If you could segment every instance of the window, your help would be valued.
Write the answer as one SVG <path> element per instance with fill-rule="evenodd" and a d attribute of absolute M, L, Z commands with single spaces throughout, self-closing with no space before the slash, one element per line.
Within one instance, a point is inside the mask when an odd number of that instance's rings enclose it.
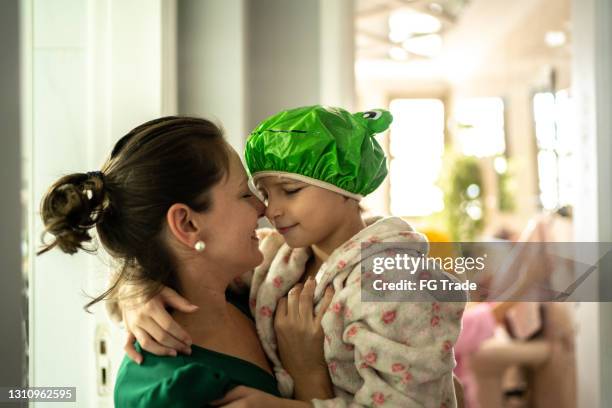
<path fill-rule="evenodd" d="M 500 155 L 505 152 L 504 105 L 503 100 L 498 97 L 485 97 L 481 98 L 470 98 L 459 100 L 456 105 L 454 114 L 457 127 L 456 136 L 459 149 L 465 156 L 475 156 L 480 158 Z"/>
<path fill-rule="evenodd" d="M 497 178 L 497 209 L 503 212 L 513 211 L 514 207 L 514 200 L 511 192 L 510 177 L 506 152 L 504 112 L 505 108 L 503 99 L 499 97 L 480 97 L 476 98 L 467 98 L 458 100 L 455 109 L 456 141 L 458 150 L 464 155 L 480 158 L 492 157 Z"/>
<path fill-rule="evenodd" d="M 438 99 L 393 99 L 390 104 L 390 110 L 394 118 L 391 128 L 390 135 L 390 209 L 391 215 L 402 216 L 425 216 L 440 211 L 444 208 L 443 199 L 443 193 L 436 183 L 440 175 L 444 145 L 444 134 L 445 114 L 443 102 Z"/>
<path fill-rule="evenodd" d="M 573 205 L 574 183 L 573 176 L 575 172 L 574 159 L 572 152 L 575 148 L 575 133 L 572 104 L 568 91 L 564 90 L 556 93 L 548 92 L 538 92 L 533 97 L 533 112 L 535 124 L 535 132 L 538 152 L 537 157 L 540 199 L 541 204 L 544 209 L 553 210 L 566 205 Z"/>

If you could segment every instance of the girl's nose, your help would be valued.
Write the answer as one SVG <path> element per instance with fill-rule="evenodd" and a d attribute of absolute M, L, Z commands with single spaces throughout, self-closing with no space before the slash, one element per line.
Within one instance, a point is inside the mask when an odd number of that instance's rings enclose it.
<path fill-rule="evenodd" d="M 282 214 L 282 212 L 279 206 L 275 205 L 270 205 L 270 203 L 268 200 L 268 204 L 265 210 L 265 214 L 267 218 L 271 221 Z"/>

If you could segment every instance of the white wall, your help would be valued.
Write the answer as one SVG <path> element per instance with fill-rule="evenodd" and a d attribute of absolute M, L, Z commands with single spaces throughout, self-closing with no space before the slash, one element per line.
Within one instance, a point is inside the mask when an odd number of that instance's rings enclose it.
<path fill-rule="evenodd" d="M 86 91 L 87 62 L 86 41 L 87 3 L 80 1 L 63 0 L 61 4 L 34 0 L 32 10 L 33 47 L 32 52 L 32 150 L 26 153 L 32 162 L 29 176 L 33 223 L 30 254 L 35 252 L 42 229 L 38 214 L 38 204 L 49 185 L 60 175 L 94 168 L 87 158 Z M 95 321 L 84 313 L 81 307 L 86 302 L 80 291 L 86 287 L 90 260 L 84 255 L 69 257 L 55 251 L 45 256 L 32 259 L 30 274 L 30 304 L 31 310 L 30 333 L 30 386 L 77 386 L 77 402 L 89 401 L 94 384 L 91 329 Z"/>
<path fill-rule="evenodd" d="M 355 71 L 354 67 L 355 49 L 354 4 L 353 0 L 319 0 L 319 10 L 320 32 L 319 38 L 320 52 L 320 80 L 319 84 L 320 94 L 320 99 L 319 103 L 332 106 L 339 106 L 351 111 L 355 109 Z"/>
<path fill-rule="evenodd" d="M 609 212 L 612 207 L 612 167 L 610 163 L 612 152 L 610 107 L 612 103 L 612 51 L 610 47 L 612 11 L 612 4 L 605 0 L 573 0 L 574 59 L 573 76 L 573 90 L 578 108 L 578 128 L 580 132 L 580 150 L 578 155 L 580 180 L 579 200 L 574 208 L 576 241 L 612 242 L 612 217 Z M 578 332 L 577 338 L 578 388 L 578 398 L 579 408 L 612 407 L 612 303 L 580 303 L 577 310 Z M 612 284 L 610 275 L 599 281 L 599 286 L 609 288 Z"/>
<path fill-rule="evenodd" d="M 293 107 L 315 104 L 320 102 L 320 39 L 319 2 L 315 0 L 304 1 L 296 0 L 260 0 L 248 2 L 248 22 L 249 28 L 248 49 L 249 69 L 248 73 L 249 89 L 249 112 L 248 129 L 252 129 L 263 119 L 281 110 Z"/>
<path fill-rule="evenodd" d="M 173 41 L 172 33 L 162 29 L 165 14 L 174 12 L 175 3 L 170 0 L 134 0 L 127 2 L 116 0 L 63 0 L 59 1 L 31 0 L 27 2 L 33 36 L 31 43 L 26 45 L 30 63 L 31 108 L 28 138 L 31 149 L 28 153 L 31 166 L 29 170 L 31 217 L 31 253 L 37 248 L 42 227 L 37 208 L 48 186 L 61 175 L 99 169 L 116 140 L 136 125 L 164 114 L 174 113 L 172 81 L 174 61 L 163 61 L 162 55 L 172 54 Z M 102 257 L 83 254 L 68 256 L 57 250 L 34 259 L 31 265 L 30 384 L 38 386 L 77 386 L 77 406 L 112 406 L 113 381 L 122 355 L 123 334 L 108 321 L 101 304 L 94 308 L 94 315 L 86 314 L 81 307 L 89 300 L 82 293 L 99 294 L 106 285 L 109 269 Z M 98 388 L 95 335 L 97 329 L 108 334 L 110 362 L 106 361 L 109 381 L 106 388 Z"/>
<path fill-rule="evenodd" d="M 242 152 L 247 131 L 246 126 L 247 95 L 246 74 L 248 63 L 246 56 L 246 49 L 245 0 L 181 0 L 178 4 L 178 111 L 182 114 L 216 119 L 223 125 L 227 139 L 236 150 Z"/>
<path fill-rule="evenodd" d="M 318 103 L 343 106 L 352 108 L 354 100 L 353 47 L 353 0 L 336 0 L 332 2 L 321 0 L 300 1 L 296 0 L 182 0 L 178 5 L 178 109 L 179 113 L 216 118 L 223 124 L 229 141 L 241 154 L 248 133 L 264 118 L 283 109 Z"/>
<path fill-rule="evenodd" d="M 284 109 L 315 104 L 325 104 L 345 107 L 351 111 L 355 105 L 353 0 L 258 0 L 248 2 L 248 36 L 247 51 L 249 67 L 248 72 L 249 105 L 247 129 L 252 130 L 261 120 Z"/>

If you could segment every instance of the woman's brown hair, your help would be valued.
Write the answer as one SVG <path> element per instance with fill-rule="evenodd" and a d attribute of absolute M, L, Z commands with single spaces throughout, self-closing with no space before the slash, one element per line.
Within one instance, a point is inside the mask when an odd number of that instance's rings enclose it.
<path fill-rule="evenodd" d="M 101 171 L 66 175 L 55 182 L 48 190 L 41 203 L 41 213 L 45 228 L 42 239 L 44 245 L 38 255 L 57 247 L 69 255 L 81 250 L 92 252 L 90 229 L 95 226 L 101 243 L 109 253 L 121 263 L 111 288 L 85 305 L 86 309 L 114 293 L 119 286 L 128 281 L 143 279 L 158 284 L 148 288 L 146 295 L 151 296 L 164 285 L 176 288 L 174 260 L 160 238 L 167 211 L 175 203 L 182 203 L 199 212 L 209 210 L 213 204 L 209 192 L 228 173 L 230 148 L 224 139 L 220 128 L 208 120 L 191 117 L 170 116 L 150 121 L 134 129 L 118 141 Z M 44 237 L 49 233 L 56 239 L 46 245 Z"/>

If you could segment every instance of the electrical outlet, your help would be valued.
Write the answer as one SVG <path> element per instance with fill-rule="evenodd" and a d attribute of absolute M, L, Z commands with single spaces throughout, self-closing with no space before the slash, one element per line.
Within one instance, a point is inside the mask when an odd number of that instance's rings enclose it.
<path fill-rule="evenodd" d="M 109 345 L 109 331 L 105 324 L 98 324 L 96 329 L 95 342 L 96 368 L 97 372 L 96 376 L 97 380 L 97 391 L 99 396 L 108 396 L 110 392 L 109 379 L 110 370 L 111 366 L 108 347 Z"/>

